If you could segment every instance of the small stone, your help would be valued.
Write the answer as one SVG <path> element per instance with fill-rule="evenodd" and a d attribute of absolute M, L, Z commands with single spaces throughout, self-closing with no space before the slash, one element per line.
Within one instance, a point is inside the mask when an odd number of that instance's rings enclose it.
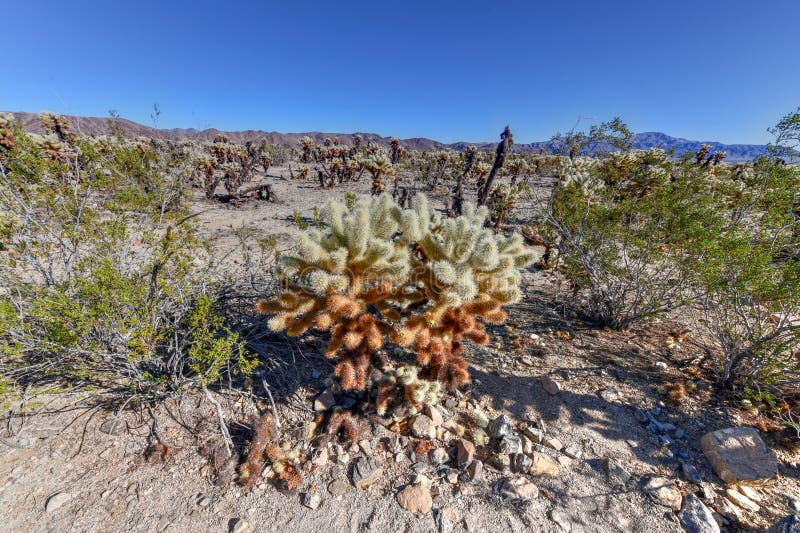
<path fill-rule="evenodd" d="M 346 452 L 342 451 L 344 452 L 337 454 L 337 462 L 340 464 L 344 465 L 349 464 L 350 460 L 350 454 Z"/>
<path fill-rule="evenodd" d="M 404 453 L 400 452 L 398 452 L 395 456 L 394 458 L 396 463 L 400 463 L 407 459 Z"/>
<path fill-rule="evenodd" d="M 519 436 L 513 433 L 511 433 L 506 435 L 500 440 L 498 448 L 501 453 L 507 454 L 511 454 L 522 453 L 523 449 L 522 442 Z"/>
<path fill-rule="evenodd" d="M 771 478 L 777 476 L 777 460 L 774 452 L 767 448 L 756 429 L 751 427 L 734 427 L 706 433 L 702 438 L 701 445 L 704 453 L 718 476 L 727 483 L 733 483 L 741 481 L 751 481 Z"/>
<path fill-rule="evenodd" d="M 516 453 L 511 456 L 511 467 L 513 472 L 520 473 L 528 473 L 533 463 L 532 459 L 526 455 L 522 453 Z"/>
<path fill-rule="evenodd" d="M 463 436 L 465 432 L 465 428 L 454 419 L 449 419 L 442 424 L 442 428 L 457 436 Z"/>
<path fill-rule="evenodd" d="M 233 523 L 230 529 L 230 533 L 249 533 L 253 531 L 253 528 L 250 523 L 246 520 L 241 518 L 237 518 L 232 521 Z"/>
<path fill-rule="evenodd" d="M 766 533 L 800 533 L 800 515 L 789 515 L 784 518 L 769 528 Z"/>
<path fill-rule="evenodd" d="M 431 487 L 432 483 L 431 479 L 424 475 L 425 474 L 417 473 L 414 477 L 414 484 L 420 484 L 425 486 L 429 488 Z"/>
<path fill-rule="evenodd" d="M 564 467 L 568 467 L 573 463 L 572 459 L 564 455 L 559 455 L 557 458 L 558 463 L 562 466 Z"/>
<path fill-rule="evenodd" d="M 509 417 L 504 414 L 502 414 L 490 422 L 487 429 L 489 434 L 490 435 L 495 438 L 501 438 L 512 433 L 513 429 L 512 423 Z"/>
<path fill-rule="evenodd" d="M 549 518 L 554 522 L 564 531 L 568 533 L 572 531 L 572 523 L 570 517 L 566 513 L 558 509 L 554 509 L 549 512 Z"/>
<path fill-rule="evenodd" d="M 311 463 L 318 466 L 323 466 L 327 464 L 329 460 L 329 456 L 327 448 L 323 447 L 324 448 L 317 449 L 312 455 Z"/>
<path fill-rule="evenodd" d="M 737 490 L 751 500 L 755 502 L 760 502 L 762 499 L 761 495 L 753 488 L 749 486 L 745 485 L 738 485 Z"/>
<path fill-rule="evenodd" d="M 429 489 L 421 484 L 416 485 L 408 485 L 397 494 L 397 500 L 401 507 L 408 511 L 422 515 L 426 515 L 430 512 L 432 505 L 432 498 Z"/>
<path fill-rule="evenodd" d="M 527 426 L 522 429 L 522 433 L 534 443 L 541 443 L 544 439 L 544 432 L 537 428 L 532 428 Z"/>
<path fill-rule="evenodd" d="M 325 411 L 332 408 L 336 405 L 336 401 L 333 393 L 331 389 L 327 389 L 316 397 L 314 401 L 314 410 L 318 412 L 321 411 Z"/>
<path fill-rule="evenodd" d="M 474 455 L 475 445 L 467 439 L 460 439 L 456 442 L 457 458 L 456 458 L 458 467 L 463 468 L 472 463 Z"/>
<path fill-rule="evenodd" d="M 412 420 L 410 426 L 411 433 L 418 438 L 434 439 L 436 435 L 436 428 L 431 418 L 423 414 L 418 414 Z"/>
<path fill-rule="evenodd" d="M 443 510 L 435 510 L 434 515 L 434 519 L 437 529 L 438 533 L 452 533 L 453 529 L 453 522 L 446 514 Z"/>
<path fill-rule="evenodd" d="M 439 410 L 436 406 L 430 405 L 426 405 L 424 412 L 432 421 L 435 426 L 440 426 L 443 422 L 443 418 Z"/>
<path fill-rule="evenodd" d="M 373 450 L 371 441 L 367 439 L 362 439 L 359 443 L 359 447 L 360 449 L 364 454 L 371 455 L 373 454 Z"/>
<path fill-rule="evenodd" d="M 548 457 L 542 453 L 534 452 L 531 457 L 532 463 L 529 469 L 530 474 L 536 476 L 554 477 L 558 475 L 559 469 L 557 465 Z"/>
<path fill-rule="evenodd" d="M 522 477 L 518 478 L 511 478 L 507 477 L 500 480 L 497 487 L 498 492 L 504 497 L 512 499 L 526 500 L 530 500 L 538 496 L 538 488 L 532 482 L 527 479 Z"/>
<path fill-rule="evenodd" d="M 449 469 L 446 475 L 446 478 L 447 482 L 454 485 L 458 483 L 459 475 L 458 471 L 454 469 Z"/>
<path fill-rule="evenodd" d="M 549 394 L 555 396 L 561 391 L 559 383 L 556 380 L 549 376 L 544 376 L 539 379 L 544 390 Z"/>
<path fill-rule="evenodd" d="M 726 489 L 725 494 L 727 499 L 739 507 L 751 512 L 758 512 L 760 508 L 759 505 L 754 502 L 749 498 L 740 492 L 734 489 Z"/>
<path fill-rule="evenodd" d="M 315 510 L 319 508 L 322 502 L 321 496 L 317 492 L 311 493 L 306 492 L 301 495 L 301 501 L 302 505 L 311 509 Z"/>
<path fill-rule="evenodd" d="M 579 446 L 572 444 L 574 445 L 567 446 L 563 451 L 564 454 L 573 459 L 577 459 L 581 458 L 583 454 Z"/>
<path fill-rule="evenodd" d="M 614 460 L 610 458 L 602 460 L 603 467 L 613 484 L 616 486 L 622 485 L 623 486 L 627 484 L 631 477 L 631 474 Z"/>
<path fill-rule="evenodd" d="M 342 478 L 337 478 L 328 484 L 327 490 L 331 495 L 338 496 L 344 494 L 348 490 L 350 486 L 346 479 Z"/>
<path fill-rule="evenodd" d="M 483 465 L 482 461 L 478 460 L 473 460 L 468 467 L 467 470 L 468 479 L 471 481 L 481 481 L 483 472 Z"/>
<path fill-rule="evenodd" d="M 689 492 L 684 499 L 682 509 L 678 516 L 685 530 L 689 533 L 720 533 L 720 528 L 715 520 L 712 511 L 695 495 Z"/>
<path fill-rule="evenodd" d="M 659 361 L 655 363 L 655 368 L 660 371 L 664 371 L 667 369 L 667 365 L 666 363 L 662 361 Z"/>
<path fill-rule="evenodd" d="M 430 454 L 430 460 L 432 464 L 437 465 L 441 465 L 446 463 L 449 461 L 449 457 L 447 451 L 442 448 L 435 448 Z"/>
<path fill-rule="evenodd" d="M 371 457 L 361 457 L 355 463 L 353 471 L 353 483 L 357 488 L 366 489 L 380 478 L 383 472 L 381 468 L 377 464 Z"/>
<path fill-rule="evenodd" d="M 561 451 L 564 447 L 563 443 L 558 439 L 554 437 L 550 437 L 545 439 L 543 443 L 546 446 L 557 451 Z"/>
<path fill-rule="evenodd" d="M 597 392 L 601 398 L 607 402 L 612 403 L 619 401 L 619 394 L 617 390 L 608 388 L 609 389 L 604 389 Z"/>
<path fill-rule="evenodd" d="M 62 492 L 53 495 L 47 500 L 45 506 L 45 510 L 47 513 L 51 513 L 55 511 L 71 500 L 74 496 L 70 493 Z"/>
<path fill-rule="evenodd" d="M 666 478 L 660 477 L 651 477 L 644 480 L 643 490 L 657 503 L 676 510 L 681 509 L 682 497 L 680 492 L 673 482 Z"/>

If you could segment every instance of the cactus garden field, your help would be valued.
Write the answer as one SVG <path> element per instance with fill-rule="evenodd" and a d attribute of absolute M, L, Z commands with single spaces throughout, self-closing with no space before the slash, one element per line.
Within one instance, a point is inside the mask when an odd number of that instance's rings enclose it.
<path fill-rule="evenodd" d="M 693 151 L 633 148 L 631 131 L 618 119 L 553 137 L 546 149 L 521 150 L 508 126 L 491 145 L 423 150 L 410 141 L 374 136 L 303 136 L 280 145 L 256 136 L 242 141 L 220 132 L 207 139 L 166 134 L 134 136 L 117 117 L 103 120 L 104 134 L 85 134 L 67 117 L 43 112 L 34 125 L 10 113 L 0 115 L 0 509 L 6 531 L 734 531 L 765 528 L 800 511 L 800 169 L 800 112 L 794 110 L 771 129 L 772 140 L 759 157 L 736 163 L 706 144 Z"/>

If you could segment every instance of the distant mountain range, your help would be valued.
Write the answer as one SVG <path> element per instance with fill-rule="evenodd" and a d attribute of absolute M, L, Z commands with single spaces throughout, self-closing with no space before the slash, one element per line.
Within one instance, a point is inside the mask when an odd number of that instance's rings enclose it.
<path fill-rule="evenodd" d="M 354 136 L 359 135 L 366 140 L 371 140 L 387 146 L 391 139 L 372 133 L 326 133 L 320 132 L 284 133 L 255 130 L 228 132 L 212 129 L 199 130 L 190 128 L 158 129 L 120 118 L 115 120 L 124 135 L 133 137 L 140 136 L 160 138 L 188 138 L 202 140 L 211 140 L 219 134 L 224 134 L 234 141 L 242 143 L 247 141 L 265 139 L 270 143 L 280 145 L 295 145 L 301 137 L 308 136 L 320 143 L 326 137 L 337 137 L 341 143 L 352 144 Z M 767 146 L 752 144 L 726 144 L 710 141 L 695 141 L 671 136 L 657 132 L 646 132 L 633 135 L 634 146 L 641 149 L 654 148 L 661 148 L 668 151 L 672 150 L 678 156 L 688 152 L 697 152 L 702 144 L 710 145 L 712 151 L 722 151 L 726 153 L 726 160 L 731 162 L 751 160 L 765 153 Z M 481 151 L 494 150 L 497 142 L 459 142 L 447 144 L 425 138 L 410 138 L 401 140 L 403 147 L 413 150 L 428 150 L 447 149 L 462 150 L 467 146 L 474 144 Z M 68 116 L 73 131 L 92 136 L 111 134 L 115 119 L 105 118 Z M 37 113 L 12 112 L 16 119 L 26 131 L 43 133 Z M 514 144 L 514 153 L 536 153 L 542 150 L 550 152 L 550 141 Z"/>

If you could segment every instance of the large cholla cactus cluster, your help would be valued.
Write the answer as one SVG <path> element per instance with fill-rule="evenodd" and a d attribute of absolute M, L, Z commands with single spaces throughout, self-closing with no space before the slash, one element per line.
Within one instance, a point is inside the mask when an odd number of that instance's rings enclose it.
<path fill-rule="evenodd" d="M 297 336 L 312 328 L 331 331 L 326 356 L 337 360 L 335 375 L 341 389 L 361 391 L 376 387 L 378 412 L 383 412 L 388 405 L 406 400 L 416 409 L 421 404 L 434 402 L 441 384 L 454 388 L 469 382 L 466 360 L 462 357 L 465 338 L 484 345 L 490 341 L 482 323 L 503 323 L 507 317 L 501 306 L 520 299 L 520 269 L 533 262 L 537 254 L 524 246 L 522 236 L 503 237 L 484 227 L 488 211 L 466 205 L 463 216 L 442 219 L 431 210 L 424 195 L 417 195 L 410 210 L 401 208 L 388 194 L 361 198 L 350 208 L 332 201 L 326 209 L 327 228 L 310 230 L 299 237 L 295 254 L 284 257 L 279 275 L 286 289 L 274 298 L 258 302 L 259 311 L 273 314 L 268 327 Z M 416 355 L 412 365 L 392 366 L 383 347 L 389 340 L 397 345 L 391 353 L 402 354 L 408 348 Z"/>
<path fill-rule="evenodd" d="M 9 113 L 0 113 L 0 147 L 9 150 L 13 149 L 16 146 L 14 136 L 14 116 Z"/>

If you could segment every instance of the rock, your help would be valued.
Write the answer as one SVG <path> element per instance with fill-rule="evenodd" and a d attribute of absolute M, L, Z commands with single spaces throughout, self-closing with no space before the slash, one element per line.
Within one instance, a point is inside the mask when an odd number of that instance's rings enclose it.
<path fill-rule="evenodd" d="M 655 365 L 656 369 L 660 371 L 664 371 L 667 369 L 667 365 L 666 363 L 662 361 L 659 361 L 655 363 Z"/>
<path fill-rule="evenodd" d="M 796 513 L 800 513 L 800 499 L 790 497 L 788 503 L 789 509 L 794 512 Z"/>
<path fill-rule="evenodd" d="M 501 453 L 507 454 L 511 454 L 522 453 L 523 448 L 521 439 L 518 435 L 511 433 L 506 435 L 500 440 L 498 448 Z"/>
<path fill-rule="evenodd" d="M 473 460 L 474 456 L 475 445 L 467 439 L 459 439 L 456 443 L 457 457 L 456 459 L 458 467 L 463 468 L 471 464 Z"/>
<path fill-rule="evenodd" d="M 355 463 L 353 471 L 353 483 L 357 488 L 366 489 L 380 478 L 383 472 L 372 457 L 361 457 Z"/>
<path fill-rule="evenodd" d="M 432 483 L 431 479 L 424 475 L 425 474 L 417 473 L 414 477 L 414 484 L 419 484 L 423 485 L 428 488 L 430 488 L 432 484 Z"/>
<path fill-rule="evenodd" d="M 550 437 L 545 439 L 543 443 L 546 446 L 557 451 L 561 451 L 564 447 L 563 443 L 558 439 L 554 437 Z"/>
<path fill-rule="evenodd" d="M 603 389 L 597 392 L 601 398 L 607 402 L 612 403 L 619 401 L 619 394 L 617 390 L 609 388 Z"/>
<path fill-rule="evenodd" d="M 511 467 L 513 472 L 520 473 L 528 473 L 533 463 L 532 459 L 526 455 L 522 453 L 516 453 L 511 456 Z"/>
<path fill-rule="evenodd" d="M 327 491 L 334 496 L 338 496 L 345 493 L 349 488 L 350 486 L 346 479 L 342 478 L 337 478 L 328 484 Z"/>
<path fill-rule="evenodd" d="M 631 477 L 631 474 L 614 460 L 610 458 L 602 460 L 602 465 L 612 483 L 616 486 L 622 485 L 623 486 L 627 484 Z"/>
<path fill-rule="evenodd" d="M 336 405 L 336 401 L 333 393 L 331 389 L 327 389 L 315 398 L 313 407 L 315 411 L 325 411 L 332 408 Z"/>
<path fill-rule="evenodd" d="M 311 463 L 318 466 L 323 466 L 327 464 L 329 460 L 329 456 L 327 448 L 323 447 L 324 448 L 317 449 L 312 455 Z"/>
<path fill-rule="evenodd" d="M 449 461 L 449 457 L 447 451 L 442 448 L 435 448 L 430 454 L 430 460 L 432 464 L 437 465 L 441 465 L 446 463 Z"/>
<path fill-rule="evenodd" d="M 755 502 L 760 502 L 762 499 L 761 495 L 753 488 L 749 486 L 745 485 L 738 485 L 737 490 L 751 500 Z"/>
<path fill-rule="evenodd" d="M 566 513 L 558 509 L 554 509 L 549 512 L 549 518 L 554 522 L 564 531 L 568 533 L 572 531 L 572 523 L 569 517 Z"/>
<path fill-rule="evenodd" d="M 103 433 L 115 436 L 121 435 L 127 431 L 127 422 L 119 418 L 110 418 L 101 423 L 99 430 Z"/>
<path fill-rule="evenodd" d="M 301 501 L 302 505 L 311 509 L 314 510 L 318 509 L 322 502 L 321 496 L 317 493 L 307 493 L 309 492 L 301 494 Z"/>
<path fill-rule="evenodd" d="M 213 502 L 211 498 L 207 495 L 203 493 L 199 493 L 196 499 L 197 505 L 201 508 L 205 508 L 210 507 Z"/>
<path fill-rule="evenodd" d="M 61 492 L 53 495 L 48 498 L 45 505 L 45 510 L 47 513 L 51 513 L 55 511 L 71 500 L 74 496 L 70 493 L 65 492 Z"/>
<path fill-rule="evenodd" d="M 749 498 L 740 492 L 734 489 L 726 489 L 725 494 L 726 498 L 731 502 L 741 508 L 751 512 L 758 512 L 760 508 L 759 505 L 754 502 Z"/>
<path fill-rule="evenodd" d="M 438 533 L 453 533 L 453 523 L 452 521 L 443 510 L 439 509 L 434 511 L 434 519 L 437 529 Z"/>
<path fill-rule="evenodd" d="M 439 410 L 436 406 L 426 405 L 424 411 L 425 415 L 429 417 L 432 421 L 435 426 L 440 426 L 443 422 L 443 418 Z"/>
<path fill-rule="evenodd" d="M 515 478 L 506 477 L 500 480 L 497 487 L 498 492 L 504 497 L 512 499 L 529 500 L 536 498 L 538 495 L 538 488 L 530 481 L 523 477 Z"/>
<path fill-rule="evenodd" d="M 442 424 L 442 428 L 457 436 L 463 436 L 465 432 L 465 428 L 460 424 L 453 418 L 446 421 Z"/>
<path fill-rule="evenodd" d="M 511 420 L 507 415 L 502 414 L 489 423 L 487 428 L 489 435 L 495 438 L 501 438 L 512 433 L 513 427 Z"/>
<path fill-rule="evenodd" d="M 416 485 L 408 485 L 397 494 L 397 500 L 401 507 L 413 513 L 425 515 L 430 512 L 432 505 L 432 498 L 429 489 L 421 484 Z"/>
<path fill-rule="evenodd" d="M 574 445 L 567 446 L 563 451 L 564 454 L 573 459 L 580 459 L 583 454 L 582 450 L 578 446 L 573 444 Z"/>
<path fill-rule="evenodd" d="M 800 533 L 800 515 L 789 515 L 784 518 L 769 528 L 766 533 Z"/>
<path fill-rule="evenodd" d="M 446 478 L 447 482 L 454 485 L 458 483 L 459 475 L 458 471 L 455 469 L 449 469 L 446 474 Z"/>
<path fill-rule="evenodd" d="M 544 390 L 549 394 L 555 396 L 561 391 L 559 383 L 556 380 L 549 376 L 544 376 L 539 379 Z"/>
<path fill-rule="evenodd" d="M 423 414 L 418 414 L 412 420 L 410 426 L 411 433 L 418 438 L 434 439 L 436 435 L 436 428 L 431 418 Z"/>
<path fill-rule="evenodd" d="M 483 472 L 483 465 L 482 461 L 478 460 L 473 460 L 468 467 L 467 470 L 468 479 L 471 481 L 481 481 Z"/>
<path fill-rule="evenodd" d="M 253 527 L 247 520 L 240 518 L 236 518 L 231 521 L 230 533 L 249 533 L 253 531 Z"/>
<path fill-rule="evenodd" d="M 720 528 L 716 521 L 712 512 L 695 494 L 690 493 L 684 498 L 682 509 L 678 516 L 685 530 L 689 533 L 720 533 Z"/>
<path fill-rule="evenodd" d="M 682 496 L 680 492 L 673 482 L 664 477 L 651 477 L 644 480 L 643 491 L 649 495 L 655 502 L 678 511 L 681 508 Z"/>
<path fill-rule="evenodd" d="M 522 429 L 522 433 L 534 443 L 537 444 L 542 443 L 544 439 L 544 432 L 537 428 L 532 428 L 527 426 Z"/>
<path fill-rule="evenodd" d="M 548 457 L 542 453 L 534 452 L 531 457 L 532 463 L 529 469 L 530 474 L 537 476 L 554 477 L 558 475 L 559 469 L 557 465 Z"/>
<path fill-rule="evenodd" d="M 771 478 L 777 476 L 777 462 L 776 455 L 766 446 L 755 428 L 749 427 L 734 427 L 706 433 L 702 438 L 701 445 L 704 453 L 718 476 L 727 483 L 758 480 Z"/>
<path fill-rule="evenodd" d="M 697 468 L 692 465 L 692 464 L 685 461 L 680 461 L 681 469 L 686 480 L 696 484 L 702 483 L 702 479 Z"/>

